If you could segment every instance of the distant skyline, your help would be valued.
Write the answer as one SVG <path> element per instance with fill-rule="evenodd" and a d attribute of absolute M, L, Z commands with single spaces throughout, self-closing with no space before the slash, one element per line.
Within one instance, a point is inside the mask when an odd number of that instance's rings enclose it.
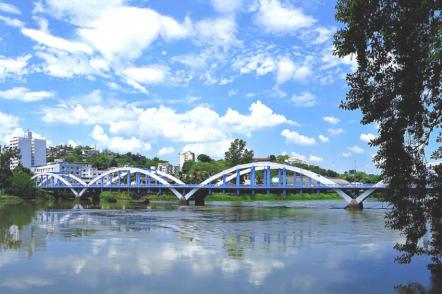
<path fill-rule="evenodd" d="M 93 145 L 119 152 L 138 152 L 149 157 L 157 156 L 176 164 L 179 152 L 186 150 L 221 158 L 234 138 L 244 138 L 257 157 L 284 153 L 297 155 L 315 164 L 340 171 L 356 168 L 368 172 L 377 172 L 371 160 L 376 151 L 367 144 L 376 135 L 376 126 L 360 126 L 360 113 L 341 110 L 337 107 L 347 91 L 345 74 L 356 68 L 356 62 L 350 56 L 340 59 L 332 55 L 332 37 L 339 25 L 334 21 L 334 1 L 233 0 L 135 1 L 111 0 L 84 1 L 64 0 L 0 2 L 0 144 L 6 144 L 12 135 L 21 135 L 26 128 L 48 140 L 48 145 L 68 144 Z"/>

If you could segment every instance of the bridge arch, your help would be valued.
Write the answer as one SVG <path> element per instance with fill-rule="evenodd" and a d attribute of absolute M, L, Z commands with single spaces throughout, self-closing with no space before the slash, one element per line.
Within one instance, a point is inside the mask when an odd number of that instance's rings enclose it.
<path fill-rule="evenodd" d="M 96 183 L 101 179 L 106 177 L 115 173 L 123 172 L 122 176 L 126 176 L 128 174 L 138 173 L 143 174 L 150 177 L 154 179 L 165 186 L 165 187 L 170 189 L 173 194 L 179 199 L 183 199 L 183 195 L 174 188 L 170 186 L 169 182 L 163 178 L 167 178 L 177 184 L 184 184 L 182 181 L 171 175 L 166 173 L 154 170 L 148 170 L 140 168 L 132 167 L 119 167 L 121 168 L 116 168 L 109 170 L 93 179 L 83 188 L 79 194 L 80 198 L 92 185 Z M 111 182 L 115 181 L 111 177 Z M 110 185 L 109 181 L 106 185 Z"/>
<path fill-rule="evenodd" d="M 223 182 L 223 177 L 226 176 L 225 181 L 227 182 L 231 180 L 236 177 L 236 173 L 239 169 L 239 174 L 242 175 L 250 173 L 253 167 L 255 170 L 263 170 L 268 168 L 272 170 L 277 169 L 284 169 L 288 171 L 292 171 L 312 179 L 322 184 L 329 185 L 336 185 L 336 183 L 329 179 L 313 172 L 308 170 L 289 165 L 272 162 L 252 162 L 254 163 L 249 163 L 235 166 L 231 168 L 222 171 L 210 177 L 204 181 L 200 183 L 200 186 L 205 186 L 217 180 L 219 180 L 214 186 L 220 186 Z M 348 195 L 340 189 L 336 189 L 330 188 L 337 192 L 348 204 L 354 199 Z M 197 187 L 188 192 L 184 197 L 188 200 L 202 187 Z M 236 172 L 232 175 L 230 174 Z"/>
<path fill-rule="evenodd" d="M 79 192 L 77 192 L 71 182 L 68 181 L 65 177 L 71 178 L 77 182 L 82 185 L 87 185 L 86 183 L 77 177 L 73 175 L 69 174 L 60 174 L 48 172 L 43 172 L 45 173 L 40 173 L 35 175 L 30 179 L 33 180 L 37 180 L 40 178 L 45 177 L 43 178 L 45 179 L 40 182 L 36 181 L 37 186 L 37 187 L 41 187 L 45 182 L 52 178 L 52 179 L 56 179 L 63 183 L 66 187 L 67 188 L 71 190 L 76 197 L 80 197 Z"/>

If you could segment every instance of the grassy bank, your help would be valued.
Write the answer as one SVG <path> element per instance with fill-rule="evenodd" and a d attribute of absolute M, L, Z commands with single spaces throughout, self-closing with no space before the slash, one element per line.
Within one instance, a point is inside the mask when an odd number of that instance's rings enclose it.
<path fill-rule="evenodd" d="M 247 194 L 237 196 L 237 195 L 222 193 L 215 193 L 207 196 L 205 199 L 207 201 L 294 201 L 317 200 L 338 200 L 342 199 L 338 194 L 334 193 L 320 194 L 318 195 L 314 193 L 294 194 L 285 194 L 287 195 L 279 194 L 257 194 L 253 195 Z"/>
<path fill-rule="evenodd" d="M 21 198 L 16 196 L 8 195 L 1 195 L 0 198 L 0 205 L 4 205 L 19 204 L 23 202 L 24 200 Z"/>

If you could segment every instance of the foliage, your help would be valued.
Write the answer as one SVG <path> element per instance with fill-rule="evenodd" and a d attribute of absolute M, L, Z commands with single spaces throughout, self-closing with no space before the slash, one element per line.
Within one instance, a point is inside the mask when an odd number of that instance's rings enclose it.
<path fill-rule="evenodd" d="M 187 183 L 200 183 L 211 176 L 224 170 L 228 168 L 229 164 L 223 160 L 216 160 L 218 161 L 204 162 L 196 162 L 188 161 L 184 163 L 182 172 L 180 174 L 180 179 Z"/>
<path fill-rule="evenodd" d="M 35 198 L 37 191 L 35 187 L 34 183 L 31 179 L 32 175 L 29 169 L 20 166 L 13 170 L 12 175 L 10 182 L 10 186 L 6 188 L 6 192 L 12 195 L 18 196 L 24 198 Z"/>
<path fill-rule="evenodd" d="M 209 156 L 205 154 L 199 154 L 197 158 L 198 161 L 200 162 L 204 162 L 208 163 L 214 160 Z"/>
<path fill-rule="evenodd" d="M 113 193 L 109 191 L 105 191 L 100 193 L 100 201 L 111 203 L 113 203 L 117 202 L 117 199 L 115 198 Z"/>
<path fill-rule="evenodd" d="M 236 140 L 232 141 L 228 151 L 226 152 L 225 153 L 225 160 L 232 166 L 252 162 L 253 156 L 254 156 L 254 152 L 245 148 L 246 144 L 245 140 L 239 139 L 234 139 Z"/>
<path fill-rule="evenodd" d="M 82 163 L 86 163 L 91 164 L 94 168 L 101 169 L 107 169 L 113 167 L 121 167 L 125 166 L 144 167 L 157 166 L 158 164 L 166 161 L 161 160 L 157 157 L 150 159 L 142 155 L 129 152 L 124 154 L 121 154 L 105 150 L 92 155 L 83 155 L 81 151 L 81 147 L 75 147 L 72 153 L 62 152 L 55 154 L 54 156 L 48 157 L 48 161 L 52 161 L 56 159 L 64 159 L 69 162 Z"/>
<path fill-rule="evenodd" d="M 3 149 L 0 145 L 0 191 L 10 186 L 11 176 L 12 178 L 12 172 L 10 169 L 11 159 L 17 155 L 17 151 L 7 147 L 3 147 Z"/>
<path fill-rule="evenodd" d="M 345 25 L 336 33 L 334 43 L 337 55 L 343 57 L 355 53 L 359 68 L 347 77 L 349 88 L 346 99 L 340 106 L 345 109 L 362 111 L 362 124 L 377 124 L 379 128 L 379 136 L 370 143 L 379 148 L 375 160 L 382 173 L 383 180 L 389 184 L 385 199 L 392 204 L 392 209 L 387 216 L 387 225 L 391 228 L 401 231 L 405 237 L 405 242 L 394 246 L 404 254 L 397 260 L 408 263 L 414 255 L 428 254 L 432 256 L 434 264 L 441 265 L 442 259 L 441 241 L 442 227 L 440 180 L 441 168 L 435 168 L 435 175 L 429 178 L 425 165 L 426 147 L 434 136 L 435 129 L 439 131 L 442 125 L 442 100 L 441 96 L 442 82 L 442 65 L 439 53 L 440 46 L 441 14 L 440 0 L 409 1 L 353 0 L 340 0 L 337 4 L 336 18 Z M 427 227 L 432 232 L 432 246 L 423 247 L 420 241 L 427 232 Z M 426 192 L 426 184 L 431 183 L 439 188 Z M 435 159 L 440 158 L 441 154 L 435 153 Z"/>

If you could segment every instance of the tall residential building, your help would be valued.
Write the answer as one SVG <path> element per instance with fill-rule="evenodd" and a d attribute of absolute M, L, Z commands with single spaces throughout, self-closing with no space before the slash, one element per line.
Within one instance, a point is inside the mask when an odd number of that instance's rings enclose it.
<path fill-rule="evenodd" d="M 10 141 L 10 147 L 17 149 L 19 158 L 13 158 L 11 161 L 11 169 L 15 168 L 20 164 L 25 167 L 30 169 L 34 166 L 40 166 L 46 164 L 46 141 L 41 139 L 32 139 L 32 132 L 26 131 L 23 137 L 13 137 Z"/>
<path fill-rule="evenodd" d="M 179 171 L 182 171 L 184 163 L 187 161 L 195 161 L 195 154 L 192 152 L 190 151 L 186 151 L 179 154 Z"/>

